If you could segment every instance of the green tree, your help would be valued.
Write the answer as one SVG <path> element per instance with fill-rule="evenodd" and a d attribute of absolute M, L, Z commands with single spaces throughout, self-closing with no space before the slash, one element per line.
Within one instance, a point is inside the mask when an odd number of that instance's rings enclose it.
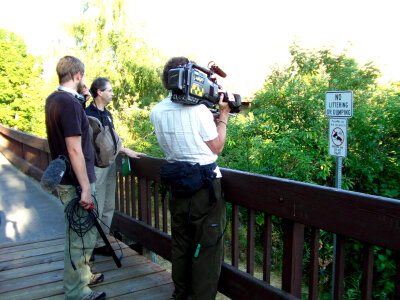
<path fill-rule="evenodd" d="M 90 86 L 90 81 L 99 76 L 108 77 L 112 82 L 115 96 L 113 100 L 113 104 L 110 108 L 113 114 L 117 130 L 125 141 L 125 145 L 132 147 L 138 151 L 160 155 L 151 124 L 149 118 L 151 102 L 157 102 L 165 96 L 167 92 L 163 87 L 161 81 L 161 72 L 165 59 L 157 50 L 149 48 L 141 37 L 133 31 L 134 27 L 126 14 L 126 5 L 124 0 L 111 0 L 105 1 L 94 0 L 86 2 L 83 12 L 78 21 L 68 26 L 67 29 L 76 42 L 76 55 L 83 60 L 86 66 L 86 81 Z"/>
<path fill-rule="evenodd" d="M 399 155 L 399 134 L 397 129 L 400 125 L 399 102 L 399 83 L 384 87 L 379 86 L 376 81 L 380 74 L 379 70 L 370 62 L 361 67 L 353 58 L 346 57 L 346 53 L 334 54 L 330 49 L 316 50 L 305 50 L 294 44 L 290 49 L 292 57 L 291 64 L 284 68 L 275 68 L 270 76 L 268 76 L 262 89 L 258 91 L 249 114 L 238 118 L 232 122 L 228 136 L 228 142 L 221 161 L 226 166 L 249 171 L 323 185 L 334 186 L 334 158 L 328 155 L 328 120 L 324 115 L 325 92 L 331 90 L 352 90 L 354 94 L 354 117 L 349 120 L 348 156 L 344 161 L 343 188 L 397 198 L 400 194 L 398 184 L 400 180 Z M 245 136 L 250 138 L 239 138 Z"/>
<path fill-rule="evenodd" d="M 282 68 L 275 68 L 271 75 L 267 77 L 263 88 L 258 91 L 249 113 L 233 119 L 230 123 L 226 145 L 219 161 L 222 166 L 296 180 L 330 186 L 334 186 L 334 175 L 335 159 L 328 154 L 328 129 L 329 121 L 324 115 L 325 92 L 331 90 L 352 90 L 354 94 L 354 109 L 353 118 L 348 121 L 348 156 L 344 161 L 342 188 L 396 198 L 400 196 L 399 184 L 400 178 L 399 158 L 400 152 L 400 137 L 398 128 L 400 127 L 400 83 L 393 83 L 383 87 L 376 82 L 381 72 L 370 63 L 361 66 L 352 58 L 347 57 L 346 53 L 335 54 L 328 49 L 310 51 L 294 45 L 290 49 L 292 59 L 289 66 Z M 379 259 L 376 270 L 374 288 L 374 297 L 392 296 L 394 288 L 392 284 L 395 269 L 391 252 L 375 246 L 375 253 Z M 359 283 L 362 245 L 357 240 L 347 244 L 345 248 L 350 248 L 353 256 L 346 269 L 345 293 L 350 298 L 360 294 Z M 324 245 L 319 256 L 328 262 L 332 255 L 332 233 L 322 232 L 320 237 Z M 256 217 L 256 236 L 261 243 L 263 218 L 259 213 Z M 279 233 L 280 223 L 275 223 L 275 230 Z M 305 247 L 305 262 L 308 254 L 306 242 Z M 330 277 L 330 268 L 323 275 Z M 326 291 L 330 292 L 330 287 L 326 286 Z"/>
<path fill-rule="evenodd" d="M 38 135 L 43 136 L 44 132 L 44 116 L 43 112 L 44 100 L 42 89 L 44 84 L 41 78 L 42 71 L 41 62 L 41 58 L 33 56 L 27 53 L 27 48 L 22 38 L 12 32 L 0 29 L 0 123 L 20 130 Z"/>
<path fill-rule="evenodd" d="M 110 0 L 106 1 L 92 0 L 85 3 L 83 12 L 77 22 L 67 26 L 67 30 L 75 39 L 79 56 L 85 63 L 87 71 L 87 78 L 91 80 L 98 76 L 106 76 L 112 80 L 115 94 L 114 104 L 118 108 L 121 101 L 131 104 L 136 101 L 140 101 L 140 107 L 147 105 L 152 101 L 160 100 L 166 92 L 162 85 L 160 77 L 163 58 L 157 50 L 149 48 L 141 37 L 133 31 L 134 27 L 126 14 L 126 5 L 124 0 Z"/>

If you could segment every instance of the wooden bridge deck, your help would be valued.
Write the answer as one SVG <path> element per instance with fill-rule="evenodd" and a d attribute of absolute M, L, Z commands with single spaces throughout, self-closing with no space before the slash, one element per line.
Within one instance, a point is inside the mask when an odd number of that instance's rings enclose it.
<path fill-rule="evenodd" d="M 64 244 L 64 236 L 41 241 L 6 244 L 0 245 L 0 299 L 64 299 L 63 290 Z M 111 257 L 96 256 L 92 269 L 94 273 L 101 272 L 106 276 L 104 282 L 92 287 L 93 290 L 106 292 L 108 299 L 170 299 L 173 291 L 173 285 L 170 274 L 164 269 L 145 258 L 119 241 L 123 253 L 122 266 L 119 270 Z M 114 249 L 120 249 L 115 240 L 112 244 Z M 121 251 L 116 251 L 118 257 Z"/>

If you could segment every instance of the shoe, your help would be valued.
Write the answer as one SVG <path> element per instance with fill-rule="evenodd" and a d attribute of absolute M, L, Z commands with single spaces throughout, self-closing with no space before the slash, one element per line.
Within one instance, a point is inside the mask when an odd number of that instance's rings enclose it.
<path fill-rule="evenodd" d="M 104 292 L 98 292 L 92 291 L 88 296 L 83 299 L 86 300 L 102 300 L 106 299 L 106 293 Z"/>
<path fill-rule="evenodd" d="M 94 248 L 93 253 L 94 254 L 96 254 L 106 256 L 112 256 L 112 253 L 111 252 L 107 246 L 103 246 L 103 247 Z"/>
<path fill-rule="evenodd" d="M 98 273 L 96 274 L 92 274 L 89 285 L 94 285 L 100 283 L 104 281 L 104 275 L 102 273 Z"/>

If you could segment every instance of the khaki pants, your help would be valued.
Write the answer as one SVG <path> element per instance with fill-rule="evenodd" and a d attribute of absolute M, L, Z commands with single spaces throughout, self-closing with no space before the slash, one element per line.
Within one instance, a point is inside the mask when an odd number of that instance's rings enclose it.
<path fill-rule="evenodd" d="M 95 167 L 95 172 L 97 180 L 96 183 L 96 190 L 98 206 L 99 222 L 106 236 L 108 237 L 110 232 L 110 228 L 115 208 L 116 177 L 116 162 L 113 162 L 111 165 L 105 168 L 101 168 Z M 95 247 L 98 248 L 106 245 L 100 235 L 98 235 Z"/>
<path fill-rule="evenodd" d="M 79 237 L 75 232 L 69 229 L 69 223 L 65 214 L 66 233 L 65 240 L 64 271 L 64 283 L 65 299 L 78 300 L 83 299 L 91 293 L 91 290 L 88 286 L 92 273 L 88 264 L 95 244 L 97 233 L 96 227 L 94 226 L 85 234 L 83 238 Z M 77 197 L 75 187 L 71 185 L 59 185 L 57 189 L 59 197 L 65 209 L 70 201 Z M 91 184 L 92 194 L 95 194 L 95 183 Z M 74 270 L 71 263 L 71 258 L 77 268 Z"/>
<path fill-rule="evenodd" d="M 225 203 L 221 194 L 221 183 L 220 179 L 215 179 L 213 183 L 216 197 L 216 202 L 210 205 L 209 198 L 209 187 L 204 188 L 197 192 L 193 196 L 183 197 L 173 195 L 170 205 L 170 209 L 172 218 L 172 276 L 175 286 L 174 299 L 187 299 L 189 295 L 194 299 L 215 299 L 222 262 L 223 256 L 223 237 L 221 237 L 225 227 L 226 221 L 226 214 Z M 198 253 L 198 257 L 194 257 L 199 243 L 201 248 Z"/>

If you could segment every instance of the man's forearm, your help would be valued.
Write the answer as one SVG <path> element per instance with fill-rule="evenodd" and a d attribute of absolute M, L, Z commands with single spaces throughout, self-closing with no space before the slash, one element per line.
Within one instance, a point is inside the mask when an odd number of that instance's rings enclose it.
<path fill-rule="evenodd" d="M 71 163 L 72 168 L 75 174 L 79 184 L 81 186 L 82 190 L 89 190 L 90 188 L 90 183 L 87 175 L 87 171 L 84 157 L 82 151 L 81 153 L 75 152 L 69 152 L 69 155 Z"/>
<path fill-rule="evenodd" d="M 217 154 L 221 153 L 225 145 L 227 128 L 228 120 L 229 113 L 222 110 L 217 123 L 217 129 L 218 137 L 210 141 L 207 141 L 206 143 L 213 153 Z"/>

